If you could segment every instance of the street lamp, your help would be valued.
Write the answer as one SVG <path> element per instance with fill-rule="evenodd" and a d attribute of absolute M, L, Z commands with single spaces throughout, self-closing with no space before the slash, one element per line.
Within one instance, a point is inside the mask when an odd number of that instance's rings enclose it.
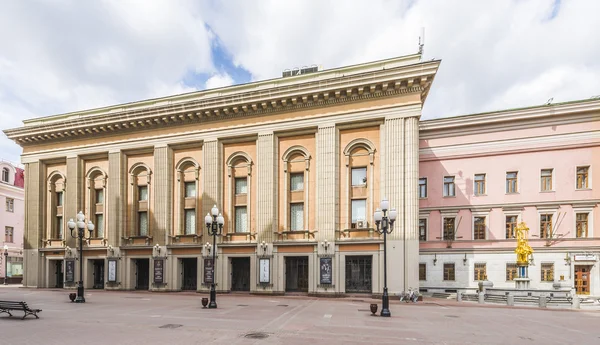
<path fill-rule="evenodd" d="M 4 250 L 4 285 L 8 285 L 7 263 L 8 255 L 8 245 L 5 244 L 3 248 Z"/>
<path fill-rule="evenodd" d="M 86 225 L 85 220 L 85 215 L 80 211 L 76 217 L 76 222 L 71 218 L 67 224 L 70 230 L 72 238 L 79 238 L 79 249 L 80 271 L 80 279 L 78 283 L 77 294 L 75 301 L 77 303 L 85 303 L 84 293 L 83 276 L 83 240 L 86 239 L 85 234 Z M 92 233 L 94 229 L 94 224 L 90 221 L 88 221 L 87 226 L 89 233 L 88 240 L 92 238 Z M 75 230 L 76 227 L 78 232 L 74 235 L 73 231 Z"/>
<path fill-rule="evenodd" d="M 215 256 L 216 252 L 215 248 L 216 236 L 220 236 L 221 234 L 224 223 L 224 218 L 219 212 L 219 211 L 215 204 L 211 210 L 211 214 L 207 213 L 205 217 L 205 223 L 207 227 L 209 235 L 213 236 L 212 257 L 212 265 L 213 271 L 211 287 L 210 294 L 210 299 L 209 308 L 217 308 L 216 299 L 216 294 L 215 285 L 216 273 Z"/>
<path fill-rule="evenodd" d="M 382 305 L 381 316 L 386 317 L 390 317 L 391 315 L 389 308 L 389 300 L 387 284 L 387 262 L 386 253 L 387 241 L 386 236 L 393 231 L 393 225 L 397 216 L 397 210 L 394 208 L 389 211 L 389 219 L 386 215 L 389 207 L 389 203 L 387 199 L 383 199 L 380 204 L 380 208 L 377 208 L 374 214 L 375 224 L 376 222 L 377 232 L 384 235 L 384 287 L 382 299 Z"/>

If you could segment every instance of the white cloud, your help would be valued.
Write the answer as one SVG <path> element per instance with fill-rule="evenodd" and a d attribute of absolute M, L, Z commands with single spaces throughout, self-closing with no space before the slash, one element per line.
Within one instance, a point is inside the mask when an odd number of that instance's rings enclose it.
<path fill-rule="evenodd" d="M 221 73 L 223 74 L 216 74 L 211 77 L 207 80 L 205 84 L 205 88 L 208 89 L 223 87 L 233 85 L 234 81 L 231 76 L 226 73 Z"/>

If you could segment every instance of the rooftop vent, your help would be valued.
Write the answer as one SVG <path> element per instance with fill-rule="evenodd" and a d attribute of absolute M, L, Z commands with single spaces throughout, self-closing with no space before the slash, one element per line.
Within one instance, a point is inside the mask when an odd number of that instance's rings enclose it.
<path fill-rule="evenodd" d="M 287 69 L 282 72 L 282 77 L 288 77 L 307 74 L 310 73 L 318 72 L 320 70 L 319 66 L 315 65 L 311 65 L 313 66 L 304 66 L 301 68 L 296 67 L 292 69 Z"/>

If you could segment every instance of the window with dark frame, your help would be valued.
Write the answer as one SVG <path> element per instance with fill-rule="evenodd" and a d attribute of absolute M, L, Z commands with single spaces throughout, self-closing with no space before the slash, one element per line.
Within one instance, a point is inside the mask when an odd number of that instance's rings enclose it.
<path fill-rule="evenodd" d="M 455 218 L 453 217 L 445 217 L 444 220 L 443 236 L 443 240 L 454 240 L 455 238 Z"/>
<path fill-rule="evenodd" d="M 486 263 L 475 263 L 474 266 L 474 281 L 482 281 L 487 279 L 486 268 Z"/>
<path fill-rule="evenodd" d="M 148 186 L 146 185 L 142 186 L 138 186 L 138 200 L 141 201 L 147 201 L 148 199 Z"/>
<path fill-rule="evenodd" d="M 419 181 L 419 198 L 427 198 L 427 178 L 420 178 Z"/>
<path fill-rule="evenodd" d="M 518 189 L 517 178 L 519 173 L 515 172 L 507 172 L 506 175 L 506 193 L 517 193 Z"/>
<path fill-rule="evenodd" d="M 576 213 L 576 237 L 579 238 L 584 238 L 588 237 L 588 213 Z"/>
<path fill-rule="evenodd" d="M 64 202 L 64 196 L 63 192 L 56 192 L 56 206 L 63 206 Z"/>
<path fill-rule="evenodd" d="M 484 174 L 476 174 L 474 177 L 474 194 L 477 195 L 485 195 L 486 191 L 485 189 L 486 185 L 486 175 Z"/>
<path fill-rule="evenodd" d="M 95 230 L 96 234 L 95 237 L 98 238 L 103 238 L 104 236 L 104 215 L 101 213 L 97 214 L 96 213 L 95 226 Z"/>
<path fill-rule="evenodd" d="M 7 168 L 3 168 L 2 173 L 2 181 L 8 183 L 9 181 L 9 169 Z"/>
<path fill-rule="evenodd" d="M 517 221 L 518 217 L 515 215 L 509 215 L 511 216 L 506 216 L 506 239 L 511 239 L 515 238 L 516 235 L 515 230 L 517 226 Z"/>
<path fill-rule="evenodd" d="M 588 179 L 589 167 L 585 166 L 587 167 L 577 167 L 577 179 L 576 183 L 577 185 L 577 189 L 587 189 L 588 187 Z"/>
<path fill-rule="evenodd" d="M 103 204 L 104 202 L 104 191 L 101 187 L 100 189 L 95 189 L 95 203 L 98 204 Z"/>
<path fill-rule="evenodd" d="M 553 282 L 554 280 L 554 263 L 542 263 L 541 266 L 541 281 L 549 282 Z"/>
<path fill-rule="evenodd" d="M 485 240 L 486 238 L 486 230 L 485 217 L 484 217 L 479 216 L 474 218 L 474 240 Z"/>
<path fill-rule="evenodd" d="M 6 226 L 5 229 L 5 242 L 8 243 L 13 243 L 14 241 L 14 228 L 9 226 Z"/>
<path fill-rule="evenodd" d="M 553 169 L 542 169 L 541 172 L 541 191 L 552 191 L 552 186 L 553 180 L 552 182 Z"/>
<path fill-rule="evenodd" d="M 14 212 L 14 199 L 12 198 L 6 198 L 6 211 L 9 212 Z"/>
<path fill-rule="evenodd" d="M 550 238 L 552 235 L 552 214 L 541 214 L 540 217 L 540 238 Z"/>
<path fill-rule="evenodd" d="M 184 230 L 186 235 L 191 235 L 196 233 L 196 210 L 194 209 L 185 209 L 184 212 Z"/>
<path fill-rule="evenodd" d="M 55 238 L 58 239 L 63 239 L 64 233 L 64 226 L 63 219 L 62 215 L 56 217 L 56 229 Z"/>
<path fill-rule="evenodd" d="M 517 267 L 516 263 L 506 263 L 506 281 L 514 281 L 515 278 L 517 278 Z"/>
<path fill-rule="evenodd" d="M 444 177 L 443 196 L 446 197 L 451 197 L 455 196 L 455 177 L 453 176 L 446 176 Z"/>
<path fill-rule="evenodd" d="M 419 240 L 422 241 L 426 241 L 427 239 L 427 219 L 419 219 Z"/>
<path fill-rule="evenodd" d="M 420 263 L 419 266 L 419 280 L 422 281 L 426 281 L 427 273 L 427 267 L 425 263 Z"/>
<path fill-rule="evenodd" d="M 443 270 L 443 280 L 446 281 L 454 281 L 455 279 L 455 264 L 453 263 L 444 263 Z"/>
<path fill-rule="evenodd" d="M 195 198 L 196 196 L 196 181 L 187 181 L 189 182 L 184 182 L 184 197 L 187 198 Z"/>
<path fill-rule="evenodd" d="M 145 211 L 141 211 L 139 212 L 138 213 L 138 235 L 141 236 L 148 236 L 148 213 Z"/>

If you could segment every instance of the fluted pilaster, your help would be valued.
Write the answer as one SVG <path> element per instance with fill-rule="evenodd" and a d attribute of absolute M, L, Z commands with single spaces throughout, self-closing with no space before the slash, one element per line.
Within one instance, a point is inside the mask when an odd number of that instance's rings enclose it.
<path fill-rule="evenodd" d="M 209 212 L 215 203 L 219 209 L 223 211 L 224 207 L 222 203 L 222 166 L 223 162 L 222 151 L 222 146 L 217 139 L 204 140 L 203 151 L 203 174 L 202 215 L 200 218 L 204 224 L 203 217 Z M 203 226 L 204 239 L 208 238 L 206 227 Z"/>
<path fill-rule="evenodd" d="M 418 139 L 419 134 L 418 121 L 418 117 L 410 117 L 405 119 L 405 177 L 404 181 L 405 189 L 405 224 L 404 229 L 405 247 L 404 256 L 406 281 L 409 287 L 415 287 L 419 285 L 418 274 L 418 261 L 414 260 L 419 257 L 418 224 L 418 215 L 419 211 L 418 198 L 418 180 L 419 176 Z"/>
<path fill-rule="evenodd" d="M 382 179 L 384 182 L 382 188 L 383 192 L 381 198 L 387 198 L 389 201 L 390 208 L 396 208 L 398 212 L 395 229 L 389 237 L 390 240 L 403 239 L 404 207 L 404 181 L 405 177 L 404 166 L 405 153 L 404 140 L 404 118 L 386 118 L 384 126 L 384 138 L 382 138 L 383 155 L 383 166 L 384 172 Z M 379 200 L 375 200 L 375 204 L 378 205 Z"/>
<path fill-rule="evenodd" d="M 335 231 L 338 225 L 339 218 L 339 144 L 338 131 L 333 123 L 328 125 L 319 126 L 316 137 L 317 141 L 316 180 L 317 185 L 316 196 L 316 227 L 318 231 L 317 236 L 319 241 L 326 240 L 331 241 L 335 241 Z"/>
<path fill-rule="evenodd" d="M 277 184 L 278 179 L 277 174 L 277 145 L 276 136 L 272 132 L 268 133 L 263 133 L 259 134 L 257 144 L 257 177 L 258 179 L 257 198 L 256 219 L 257 241 L 270 243 L 273 242 L 274 233 L 277 229 L 278 220 L 277 211 L 277 195 L 278 191 Z"/>
<path fill-rule="evenodd" d="M 126 210 L 126 189 L 127 184 L 124 154 L 120 150 L 109 152 L 108 165 L 108 179 L 106 205 L 108 211 L 106 222 L 107 226 L 106 231 L 109 245 L 115 247 L 119 245 L 121 236 L 124 236 L 124 218 Z"/>
<path fill-rule="evenodd" d="M 81 158 L 77 156 L 67 157 L 66 189 L 64 204 L 65 205 L 64 209 L 63 216 L 67 222 L 70 218 L 75 219 L 78 212 L 81 211 L 85 212 L 83 205 L 83 198 L 84 192 L 83 188 L 85 179 L 82 172 L 83 168 Z M 76 245 L 76 240 L 70 236 L 69 230 L 65 225 L 64 232 L 64 238 L 68 246 L 75 247 Z M 91 220 L 91 214 L 85 214 L 87 220 Z"/>
<path fill-rule="evenodd" d="M 154 195 L 154 217 L 155 221 L 152 233 L 153 242 L 163 245 L 169 243 L 167 238 L 172 232 L 172 205 L 169 201 L 173 200 L 172 196 L 173 174 L 173 167 L 172 150 L 166 145 L 156 145 L 154 151 L 154 160 L 155 178 L 153 179 Z"/>

